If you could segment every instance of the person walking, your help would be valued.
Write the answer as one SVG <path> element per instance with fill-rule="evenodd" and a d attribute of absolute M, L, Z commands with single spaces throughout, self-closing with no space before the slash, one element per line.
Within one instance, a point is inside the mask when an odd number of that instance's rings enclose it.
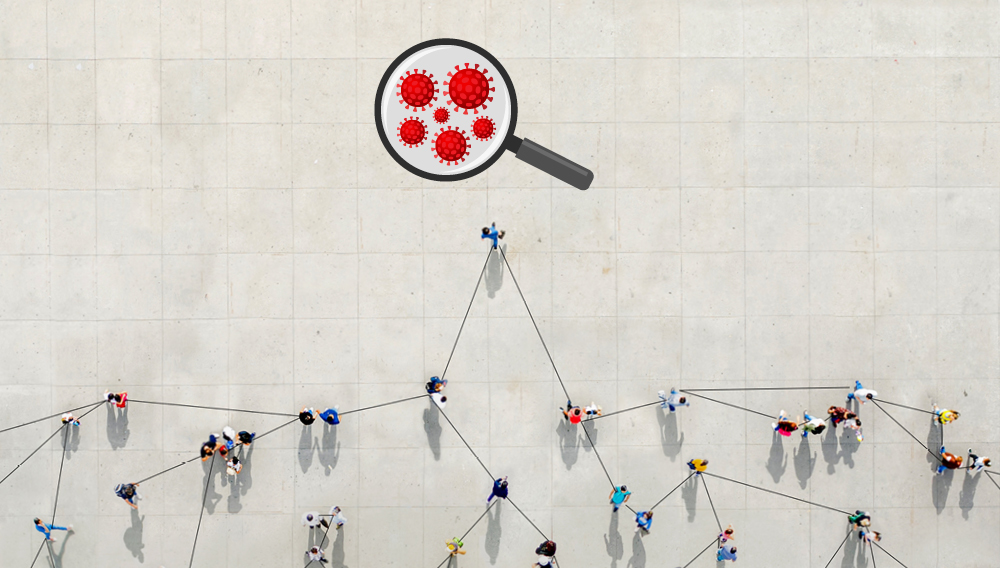
<path fill-rule="evenodd" d="M 968 456 L 966 461 L 967 465 L 967 470 L 972 470 L 976 472 L 982 471 L 986 467 L 991 467 L 991 460 L 987 457 L 982 457 L 974 454 L 971 447 L 968 452 Z"/>
<path fill-rule="evenodd" d="M 940 455 L 941 465 L 939 465 L 936 472 L 938 475 L 942 474 L 945 470 L 950 469 L 952 470 L 961 468 L 963 461 L 963 457 L 955 455 L 946 451 L 943 445 L 940 450 Z"/>
<path fill-rule="evenodd" d="M 447 386 L 447 380 L 443 380 L 436 376 L 434 376 L 425 384 L 425 388 L 428 394 L 432 394 L 436 392 L 442 392 L 444 387 Z"/>
<path fill-rule="evenodd" d="M 239 442 L 244 446 L 248 448 L 251 444 L 256 435 L 255 432 L 241 431 L 237 434 Z"/>
<path fill-rule="evenodd" d="M 699 459 L 692 459 L 687 463 L 688 467 L 698 475 L 706 471 L 708 464 L 708 460 L 697 458 Z"/>
<path fill-rule="evenodd" d="M 863 404 L 868 400 L 872 400 L 877 396 L 877 392 L 873 390 L 864 388 L 860 381 L 856 381 L 855 391 L 847 395 L 847 401 L 856 400 L 862 404 Z"/>
<path fill-rule="evenodd" d="M 731 546 L 727 544 L 718 549 L 717 554 L 717 562 L 722 562 L 726 560 L 735 561 L 737 560 L 737 550 L 736 546 Z"/>
<path fill-rule="evenodd" d="M 847 420 L 852 419 L 857 417 L 856 414 L 845 408 L 836 406 L 835 405 L 828 408 L 828 414 L 830 418 L 832 426 L 835 428 L 841 423 Z"/>
<path fill-rule="evenodd" d="M 644 531 L 644 534 L 648 534 L 650 531 L 653 513 L 652 511 L 641 511 L 636 514 L 636 520 L 637 526 L 634 532 L 638 533 L 640 529 Z"/>
<path fill-rule="evenodd" d="M 317 546 L 312 546 L 307 552 L 308 557 L 311 562 L 315 562 L 326 563 L 329 561 L 325 558 L 325 554 L 324 550 Z"/>
<path fill-rule="evenodd" d="M 227 463 L 227 467 L 226 472 L 228 476 L 232 477 L 236 477 L 241 471 L 243 466 L 238 457 L 234 455 Z"/>
<path fill-rule="evenodd" d="M 340 423 L 338 408 L 338 405 L 331 408 L 327 408 L 319 414 L 319 418 L 325 422 L 331 425 L 336 425 Z"/>
<path fill-rule="evenodd" d="M 311 425 L 316 419 L 316 413 L 314 409 L 307 407 L 303 407 L 299 414 L 299 418 L 300 422 L 304 425 Z"/>
<path fill-rule="evenodd" d="M 487 499 L 488 505 L 494 497 L 505 499 L 508 497 L 508 487 L 507 476 L 495 480 L 490 494 Z"/>
<path fill-rule="evenodd" d="M 663 389 L 657 393 L 661 401 L 660 406 L 665 409 L 669 409 L 670 412 L 675 412 L 677 408 L 682 406 L 686 407 L 690 405 L 685 396 L 680 395 L 676 389 L 672 388 L 668 397 Z"/>
<path fill-rule="evenodd" d="M 941 409 L 935 404 L 933 404 L 933 413 L 938 423 L 942 425 L 948 424 L 958 419 L 960 415 L 957 411 L 946 409 Z"/>
<path fill-rule="evenodd" d="M 68 424 L 76 426 L 80 426 L 80 420 L 75 417 L 72 413 L 64 413 L 61 417 L 61 421 L 64 425 Z"/>
<path fill-rule="evenodd" d="M 564 418 L 572 424 L 578 424 L 582 421 L 584 414 L 583 410 L 578 406 L 573 406 L 570 400 L 567 400 L 566 408 L 560 408 L 564 416 Z"/>
<path fill-rule="evenodd" d="M 38 518 L 34 518 L 35 529 L 44 534 L 47 541 L 54 542 L 57 540 L 52 536 L 51 531 L 56 530 L 60 530 L 69 532 L 73 532 L 73 525 L 71 524 L 66 527 L 57 526 L 53 524 L 45 523 Z"/>
<path fill-rule="evenodd" d="M 334 524 L 336 529 L 342 528 L 346 522 L 346 517 L 342 513 L 340 506 L 333 506 L 330 510 L 329 514 L 331 517 L 330 522 Z"/>
<path fill-rule="evenodd" d="M 118 408 L 125 408 L 127 401 L 127 392 L 115 393 L 108 391 L 104 392 L 104 398 L 107 403 L 115 405 Z"/>
<path fill-rule="evenodd" d="M 598 417 L 602 415 L 602 408 L 593 402 L 591 404 L 585 407 L 584 411 L 585 415 L 584 418 L 591 419 Z"/>
<path fill-rule="evenodd" d="M 804 418 L 805 422 L 801 425 L 803 430 L 802 437 L 807 437 L 810 433 L 814 435 L 819 435 L 824 431 L 826 426 L 825 421 L 819 418 L 811 416 L 807 411 L 804 411 Z"/>
<path fill-rule="evenodd" d="M 556 553 L 557 546 L 555 542 L 550 540 L 547 540 L 536 547 L 535 554 L 542 556 L 550 557 L 554 557 Z"/>
<path fill-rule="evenodd" d="M 446 542 L 446 546 L 451 556 L 463 555 L 467 552 L 461 549 L 464 545 L 463 541 L 457 537 L 453 537 L 451 541 Z"/>
<path fill-rule="evenodd" d="M 779 413 L 779 415 L 777 423 L 772 423 L 772 429 L 783 436 L 790 437 L 792 432 L 798 430 L 798 420 L 791 420 L 791 417 L 787 415 L 783 409 Z"/>
<path fill-rule="evenodd" d="M 122 499 L 132 508 L 137 510 L 137 500 L 141 499 L 142 497 L 137 491 L 138 484 L 126 483 L 118 484 L 114 489 L 115 494 Z"/>
<path fill-rule="evenodd" d="M 222 437 L 224 441 L 225 445 L 227 449 L 231 449 L 235 446 L 237 434 L 233 428 L 229 426 L 225 426 L 222 431 Z"/>
<path fill-rule="evenodd" d="M 856 438 L 858 442 L 862 442 L 864 439 L 864 437 L 861 426 L 862 426 L 861 420 L 855 416 L 854 418 L 849 418 L 845 423 L 845 427 L 854 430 Z"/>
<path fill-rule="evenodd" d="M 862 542 L 869 543 L 878 542 L 881 540 L 881 536 L 879 532 L 875 531 L 867 530 L 861 530 L 859 533 L 859 538 Z"/>
<path fill-rule="evenodd" d="M 734 540 L 734 530 L 731 523 L 723 532 L 719 534 L 718 539 L 720 544 L 724 544 L 729 541 Z"/>
<path fill-rule="evenodd" d="M 621 505 L 625 504 L 629 499 L 631 493 L 624 484 L 619 487 L 616 487 L 609 495 L 610 502 L 613 506 L 613 512 L 617 512 Z"/>
<path fill-rule="evenodd" d="M 321 518 L 319 513 L 315 511 L 311 511 L 303 514 L 301 521 L 303 526 L 305 526 L 310 529 L 315 529 L 321 525 Z"/>
<path fill-rule="evenodd" d="M 852 525 L 852 529 L 857 529 L 866 527 L 870 526 L 870 516 L 865 512 L 860 510 L 856 510 L 855 514 L 849 515 L 848 520 Z"/>
<path fill-rule="evenodd" d="M 505 231 L 497 231 L 494 221 L 489 228 L 485 227 L 482 230 L 481 240 L 488 238 L 492 240 L 492 248 L 497 250 L 498 246 L 498 239 L 504 239 Z"/>

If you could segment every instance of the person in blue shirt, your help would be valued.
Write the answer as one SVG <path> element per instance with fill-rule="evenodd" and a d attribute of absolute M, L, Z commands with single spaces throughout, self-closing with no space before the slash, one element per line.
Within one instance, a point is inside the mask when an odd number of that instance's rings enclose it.
<path fill-rule="evenodd" d="M 447 380 L 443 380 L 436 376 L 430 378 L 430 379 L 425 385 L 426 392 L 429 394 L 440 393 L 447 384 Z"/>
<path fill-rule="evenodd" d="M 631 492 L 627 490 L 627 486 L 623 485 L 614 489 L 609 496 L 610 501 L 613 506 L 613 512 L 617 512 L 621 505 L 625 503 L 629 499 Z"/>
<path fill-rule="evenodd" d="M 137 491 L 138 484 L 127 483 L 117 484 L 114 490 L 115 494 L 122 499 L 134 509 L 137 509 L 137 500 L 142 498 Z"/>
<path fill-rule="evenodd" d="M 494 497 L 505 499 L 508 497 L 508 489 L 507 476 L 495 480 L 493 486 L 491 494 L 487 500 L 489 504 Z"/>
<path fill-rule="evenodd" d="M 717 561 L 722 562 L 726 560 L 736 561 L 737 559 L 736 553 L 738 549 L 734 546 L 724 545 L 718 549 L 717 554 Z"/>
<path fill-rule="evenodd" d="M 494 249 L 498 248 L 498 239 L 502 239 L 505 235 L 505 231 L 498 231 L 495 226 L 495 223 L 492 223 L 490 227 L 484 227 L 482 230 L 481 240 L 482 239 L 488 238 L 492 240 L 493 247 Z"/>
<path fill-rule="evenodd" d="M 635 531 L 637 534 L 641 528 L 645 533 L 648 533 L 651 527 L 653 512 L 651 511 L 641 511 L 636 514 L 636 520 L 637 526 Z"/>
<path fill-rule="evenodd" d="M 73 531 L 73 525 L 71 524 L 66 527 L 62 527 L 51 524 L 45 523 L 38 518 L 34 518 L 35 529 L 37 530 L 45 535 L 46 540 L 53 542 L 57 540 L 51 535 L 51 530 L 61 530 L 70 532 Z"/>
<path fill-rule="evenodd" d="M 324 411 L 319 414 L 319 418 L 332 425 L 336 425 L 340 423 L 339 415 L 337 406 L 325 409 Z"/>

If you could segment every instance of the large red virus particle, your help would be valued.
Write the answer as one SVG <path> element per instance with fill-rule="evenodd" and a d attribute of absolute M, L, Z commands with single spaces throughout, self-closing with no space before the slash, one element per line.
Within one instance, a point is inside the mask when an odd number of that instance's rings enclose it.
<path fill-rule="evenodd" d="M 399 77 L 400 82 L 396 86 L 400 104 L 404 104 L 409 111 L 411 107 L 415 110 L 421 110 L 430 103 L 437 100 L 436 94 L 438 90 L 436 86 L 438 82 L 433 79 L 433 74 L 429 74 L 426 70 L 407 71 Z"/>
<path fill-rule="evenodd" d="M 447 127 L 440 130 L 436 135 L 433 141 L 433 150 L 440 163 L 445 163 L 448 165 L 454 165 L 465 160 L 465 157 L 469 155 L 469 141 L 464 131 L 451 127 Z"/>
<path fill-rule="evenodd" d="M 443 107 L 439 107 L 434 110 L 433 117 L 434 121 L 440 124 L 444 124 L 449 120 L 450 116 L 450 112 L 447 108 Z"/>
<path fill-rule="evenodd" d="M 493 81 L 493 77 L 487 77 L 488 70 L 484 68 L 480 71 L 478 63 L 471 69 L 469 63 L 465 63 L 465 68 L 455 65 L 455 73 L 449 72 L 447 83 L 449 97 L 456 106 L 456 113 L 462 108 L 465 115 L 471 109 L 474 114 L 478 114 L 478 108 L 487 108 L 486 101 L 494 100 L 490 93 L 496 89 L 489 84 Z"/>
<path fill-rule="evenodd" d="M 492 138 L 495 133 L 495 123 L 491 118 L 484 116 L 476 119 L 472 125 L 472 133 L 479 141 L 486 141 Z"/>
<path fill-rule="evenodd" d="M 425 124 L 421 119 L 414 117 L 410 117 L 403 120 L 400 124 L 397 129 L 398 138 L 404 145 L 412 148 L 420 145 L 426 140 L 428 131 Z"/>

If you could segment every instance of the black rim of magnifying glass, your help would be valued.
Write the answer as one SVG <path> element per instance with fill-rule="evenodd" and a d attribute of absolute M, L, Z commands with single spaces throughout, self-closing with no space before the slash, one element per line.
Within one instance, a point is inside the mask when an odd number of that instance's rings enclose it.
<path fill-rule="evenodd" d="M 472 43 L 460 39 L 441 38 L 425 41 L 413 46 L 395 59 L 386 70 L 379 84 L 375 102 L 375 121 L 379 136 L 384 147 L 398 164 L 417 176 L 435 181 L 457 181 L 472 177 L 484 171 L 496 162 L 508 147 L 516 124 L 518 111 L 516 94 L 509 75 L 499 61 L 484 49 Z M 424 49 L 441 45 L 464 47 L 479 54 L 492 64 L 495 71 L 499 73 L 506 86 L 511 106 L 511 115 L 508 128 L 504 135 L 504 142 L 494 154 L 482 164 L 471 170 L 453 175 L 442 175 L 426 172 L 412 165 L 400 156 L 392 146 L 386 134 L 381 113 L 381 104 L 388 83 L 392 78 L 392 74 L 405 59 Z M 442 92 L 441 97 L 447 96 Z"/>

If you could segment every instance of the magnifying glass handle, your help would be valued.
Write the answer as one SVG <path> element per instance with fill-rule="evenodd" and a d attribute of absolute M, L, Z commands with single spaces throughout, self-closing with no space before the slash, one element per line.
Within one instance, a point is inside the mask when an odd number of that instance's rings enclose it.
<path fill-rule="evenodd" d="M 520 139 L 512 135 L 505 142 L 505 147 L 515 153 L 515 157 L 580 190 L 588 189 L 593 180 L 594 175 L 591 171 L 540 145 L 526 138 Z"/>

